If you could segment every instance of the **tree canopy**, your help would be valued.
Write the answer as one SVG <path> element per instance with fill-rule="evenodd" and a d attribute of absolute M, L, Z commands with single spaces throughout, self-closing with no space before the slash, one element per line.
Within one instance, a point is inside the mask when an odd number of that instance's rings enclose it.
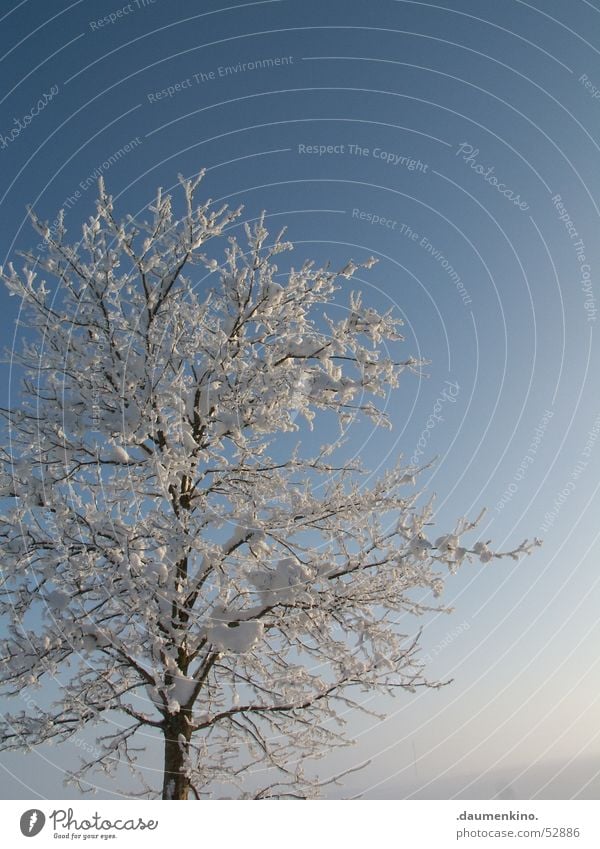
<path fill-rule="evenodd" d="M 3 718 L 0 747 L 9 749 L 71 739 L 85 726 L 109 726 L 72 780 L 84 787 L 98 767 L 111 774 L 126 762 L 139 778 L 142 796 L 160 792 L 136 764 L 141 731 L 164 736 L 163 798 L 202 798 L 226 784 L 229 795 L 256 798 L 312 795 L 321 784 L 304 764 L 348 742 L 340 713 L 345 707 L 361 710 L 364 691 L 396 692 L 441 685 L 427 679 L 412 618 L 438 608 L 445 577 L 467 559 L 488 560 L 527 553 L 538 540 L 499 554 L 486 541 L 464 542 L 478 524 L 463 518 L 440 536 L 429 538 L 434 506 L 417 488 L 420 469 L 398 460 L 375 479 L 342 449 L 352 423 L 365 416 L 377 427 L 388 425 L 383 405 L 404 372 L 419 372 L 421 360 L 392 356 L 401 341 L 401 320 L 364 304 L 360 294 L 349 291 L 343 314 L 332 305 L 354 274 L 375 261 L 350 262 L 339 271 L 309 261 L 280 273 L 275 258 L 292 248 L 281 233 L 270 242 L 264 218 L 245 226 L 247 246 L 230 236 L 222 265 L 206 253 L 207 241 L 226 235 L 241 212 L 194 204 L 199 179 L 181 181 L 186 210 L 177 218 L 170 195 L 159 191 L 146 220 L 116 220 L 112 200 L 101 183 L 97 211 L 84 225 L 80 242 L 69 244 L 62 215 L 53 229 L 31 215 L 47 246 L 42 255 L 27 254 L 21 271 L 9 265 L 0 272 L 11 293 L 22 299 L 23 345 L 10 356 L 23 377 L 19 404 L 2 410 L 6 435 L 0 456 L 2 576 L 0 612 L 8 627 L 1 648 L 0 684 L 4 695 L 45 687 L 53 679 L 61 693 L 55 704 L 40 700 Z"/>

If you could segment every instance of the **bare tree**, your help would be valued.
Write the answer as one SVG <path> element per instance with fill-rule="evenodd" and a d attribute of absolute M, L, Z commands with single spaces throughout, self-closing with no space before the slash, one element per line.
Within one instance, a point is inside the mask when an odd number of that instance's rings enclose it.
<path fill-rule="evenodd" d="M 2 644 L 1 687 L 10 696 L 53 680 L 61 688 L 59 701 L 4 716 L 1 748 L 18 749 L 71 738 L 86 726 L 110 726 L 72 779 L 83 789 L 97 767 L 112 775 L 120 763 L 130 765 L 146 796 L 156 794 L 137 763 L 140 731 L 164 737 L 163 799 L 203 798 L 222 785 L 244 798 L 306 796 L 317 792 L 320 783 L 303 772 L 303 763 L 348 742 L 337 720 L 341 708 L 361 708 L 362 691 L 392 692 L 441 685 L 427 680 L 418 653 L 418 634 L 405 633 L 406 615 L 437 609 L 444 576 L 467 558 L 500 558 L 481 541 L 469 548 L 460 539 L 477 524 L 461 519 L 453 530 L 431 543 L 425 533 L 433 512 L 415 487 L 416 468 L 394 465 L 373 482 L 340 441 L 356 417 L 368 416 L 376 427 L 387 421 L 375 402 L 397 386 L 402 371 L 418 371 L 423 363 L 390 355 L 400 344 L 399 319 L 363 306 L 360 295 L 351 294 L 346 311 L 334 321 L 336 292 L 362 265 L 351 262 L 339 273 L 309 262 L 280 274 L 273 258 L 292 247 L 280 235 L 269 245 L 263 217 L 247 228 L 248 250 L 230 238 L 222 268 L 204 253 L 205 243 L 222 232 L 240 214 L 193 201 L 199 179 L 181 181 L 187 208 L 178 219 L 169 196 L 159 191 L 147 221 L 117 221 L 102 182 L 96 213 L 84 226 L 80 243 L 68 244 L 62 215 L 53 229 L 31 216 L 47 247 L 41 257 L 26 254 L 23 270 L 0 269 L 9 291 L 23 300 L 24 343 L 11 359 L 24 376 L 19 406 L 3 410 L 7 438 L 1 455 L 0 480 L 6 507 L 0 519 L 4 567 L 0 605 L 9 630 Z M 315 416 L 323 420 L 324 441 L 310 434 Z M 196 280 L 200 271 L 217 282 L 212 290 Z M 507 553 L 512 558 L 529 551 L 535 540 Z M 38 278 L 39 270 L 54 280 L 54 289 Z"/>

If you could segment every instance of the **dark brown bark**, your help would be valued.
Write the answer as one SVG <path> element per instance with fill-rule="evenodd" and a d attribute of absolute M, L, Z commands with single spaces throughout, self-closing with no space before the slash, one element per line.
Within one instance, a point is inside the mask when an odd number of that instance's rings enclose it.
<path fill-rule="evenodd" d="M 184 714 L 179 714 L 164 725 L 164 770 L 162 800 L 188 800 L 191 790 L 190 782 L 184 773 L 184 762 L 188 752 L 190 736 L 189 727 Z"/>

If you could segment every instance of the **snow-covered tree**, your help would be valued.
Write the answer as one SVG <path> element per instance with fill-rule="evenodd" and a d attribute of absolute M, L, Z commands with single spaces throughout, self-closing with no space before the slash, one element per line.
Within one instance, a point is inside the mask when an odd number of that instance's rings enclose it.
<path fill-rule="evenodd" d="M 358 708 L 364 691 L 396 692 L 441 685 L 426 679 L 410 617 L 438 608 L 444 577 L 470 557 L 485 562 L 500 556 L 480 540 L 470 547 L 462 538 L 477 525 L 464 520 L 433 542 L 425 533 L 434 513 L 414 486 L 419 470 L 396 463 L 373 481 L 340 440 L 354 420 L 367 416 L 377 427 L 387 422 L 376 401 L 387 398 L 403 371 L 418 371 L 422 362 L 391 356 L 401 341 L 398 318 L 363 305 L 360 295 L 350 293 L 345 313 L 331 304 L 355 272 L 374 262 L 350 263 L 339 272 L 308 262 L 280 273 L 273 258 L 292 247 L 280 235 L 270 244 L 263 217 L 247 230 L 247 250 L 230 236 L 222 267 L 205 253 L 206 242 L 221 235 L 241 212 L 194 205 L 198 180 L 181 180 L 186 207 L 178 218 L 170 196 L 159 191 L 146 221 L 118 221 L 101 182 L 97 213 L 85 224 L 78 244 L 67 243 L 63 218 L 52 228 L 31 216 L 46 245 L 42 256 L 26 255 L 23 269 L 0 268 L 10 292 L 22 299 L 23 345 L 10 356 L 23 381 L 19 404 L 3 411 L 6 439 L 0 456 L 2 577 L 0 610 L 7 624 L 1 650 L 0 687 L 5 696 L 41 689 L 42 697 L 28 700 L 27 709 L 3 715 L 0 748 L 19 749 L 71 739 L 86 727 L 107 726 L 72 779 L 83 789 L 97 767 L 112 773 L 126 763 L 142 783 L 142 795 L 156 795 L 135 758 L 148 733 L 164 737 L 163 798 L 185 800 L 222 792 L 247 798 L 308 796 L 321 784 L 302 767 L 347 741 L 339 715 L 345 708 Z M 42 698 L 46 686 L 61 691 L 57 701 Z M 507 554 L 515 558 L 532 547 L 526 542 Z"/>

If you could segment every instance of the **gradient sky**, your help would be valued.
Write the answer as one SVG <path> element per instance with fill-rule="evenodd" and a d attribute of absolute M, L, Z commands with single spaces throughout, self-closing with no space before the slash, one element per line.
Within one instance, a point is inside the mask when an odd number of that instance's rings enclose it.
<path fill-rule="evenodd" d="M 422 641 L 432 675 L 455 681 L 444 689 L 371 702 L 387 720 L 349 718 L 359 744 L 319 768 L 323 776 L 371 758 L 371 765 L 335 794 L 381 797 L 597 797 L 600 782 L 598 493 L 600 447 L 588 433 L 600 424 L 596 315 L 600 261 L 600 9 L 586 0 L 454 0 L 435 4 L 400 0 L 267 0 L 250 3 L 139 1 L 3 2 L 0 6 L 0 264 L 38 241 L 25 218 L 26 203 L 50 221 L 65 203 L 73 240 L 95 203 L 94 172 L 100 169 L 122 215 L 142 211 L 159 185 L 169 190 L 177 178 L 207 168 L 202 195 L 245 207 L 244 220 L 266 209 L 274 230 L 285 224 L 298 256 L 341 264 L 375 255 L 381 262 L 360 281 L 366 300 L 377 306 L 396 305 L 406 320 L 405 352 L 432 360 L 424 379 L 408 376 L 388 407 L 395 430 L 381 435 L 357 428 L 353 443 L 373 470 L 383 469 L 400 450 L 410 460 L 447 380 L 460 387 L 454 403 L 444 400 L 442 418 L 430 432 L 424 458 L 439 457 L 422 481 L 438 494 L 436 519 L 441 529 L 488 506 L 482 527 L 497 548 L 514 547 L 526 537 L 541 536 L 545 545 L 526 561 L 467 566 L 447 584 L 446 600 L 456 611 L 427 619 Z M 0 797 L 64 797 L 62 771 L 78 753 L 72 744 L 2 758 Z M 11 347 L 18 304 L 0 292 L 0 313 L 5 344 Z M 287 57 L 278 66 L 221 74 L 219 68 Z M 43 110 L 18 133 L 13 130 L 41 96 L 56 91 Z M 107 168 L 106 160 L 135 139 L 134 149 Z M 493 185 L 493 175 L 519 198 L 522 208 Z M 110 797 L 110 782 L 98 778 L 99 795 Z M 571 237 L 560 214 L 569 215 L 578 238 Z M 308 146 L 332 146 L 322 155 L 305 151 Z M 460 292 L 446 265 L 463 281 Z M 179 84 L 172 96 L 156 94 Z"/>

